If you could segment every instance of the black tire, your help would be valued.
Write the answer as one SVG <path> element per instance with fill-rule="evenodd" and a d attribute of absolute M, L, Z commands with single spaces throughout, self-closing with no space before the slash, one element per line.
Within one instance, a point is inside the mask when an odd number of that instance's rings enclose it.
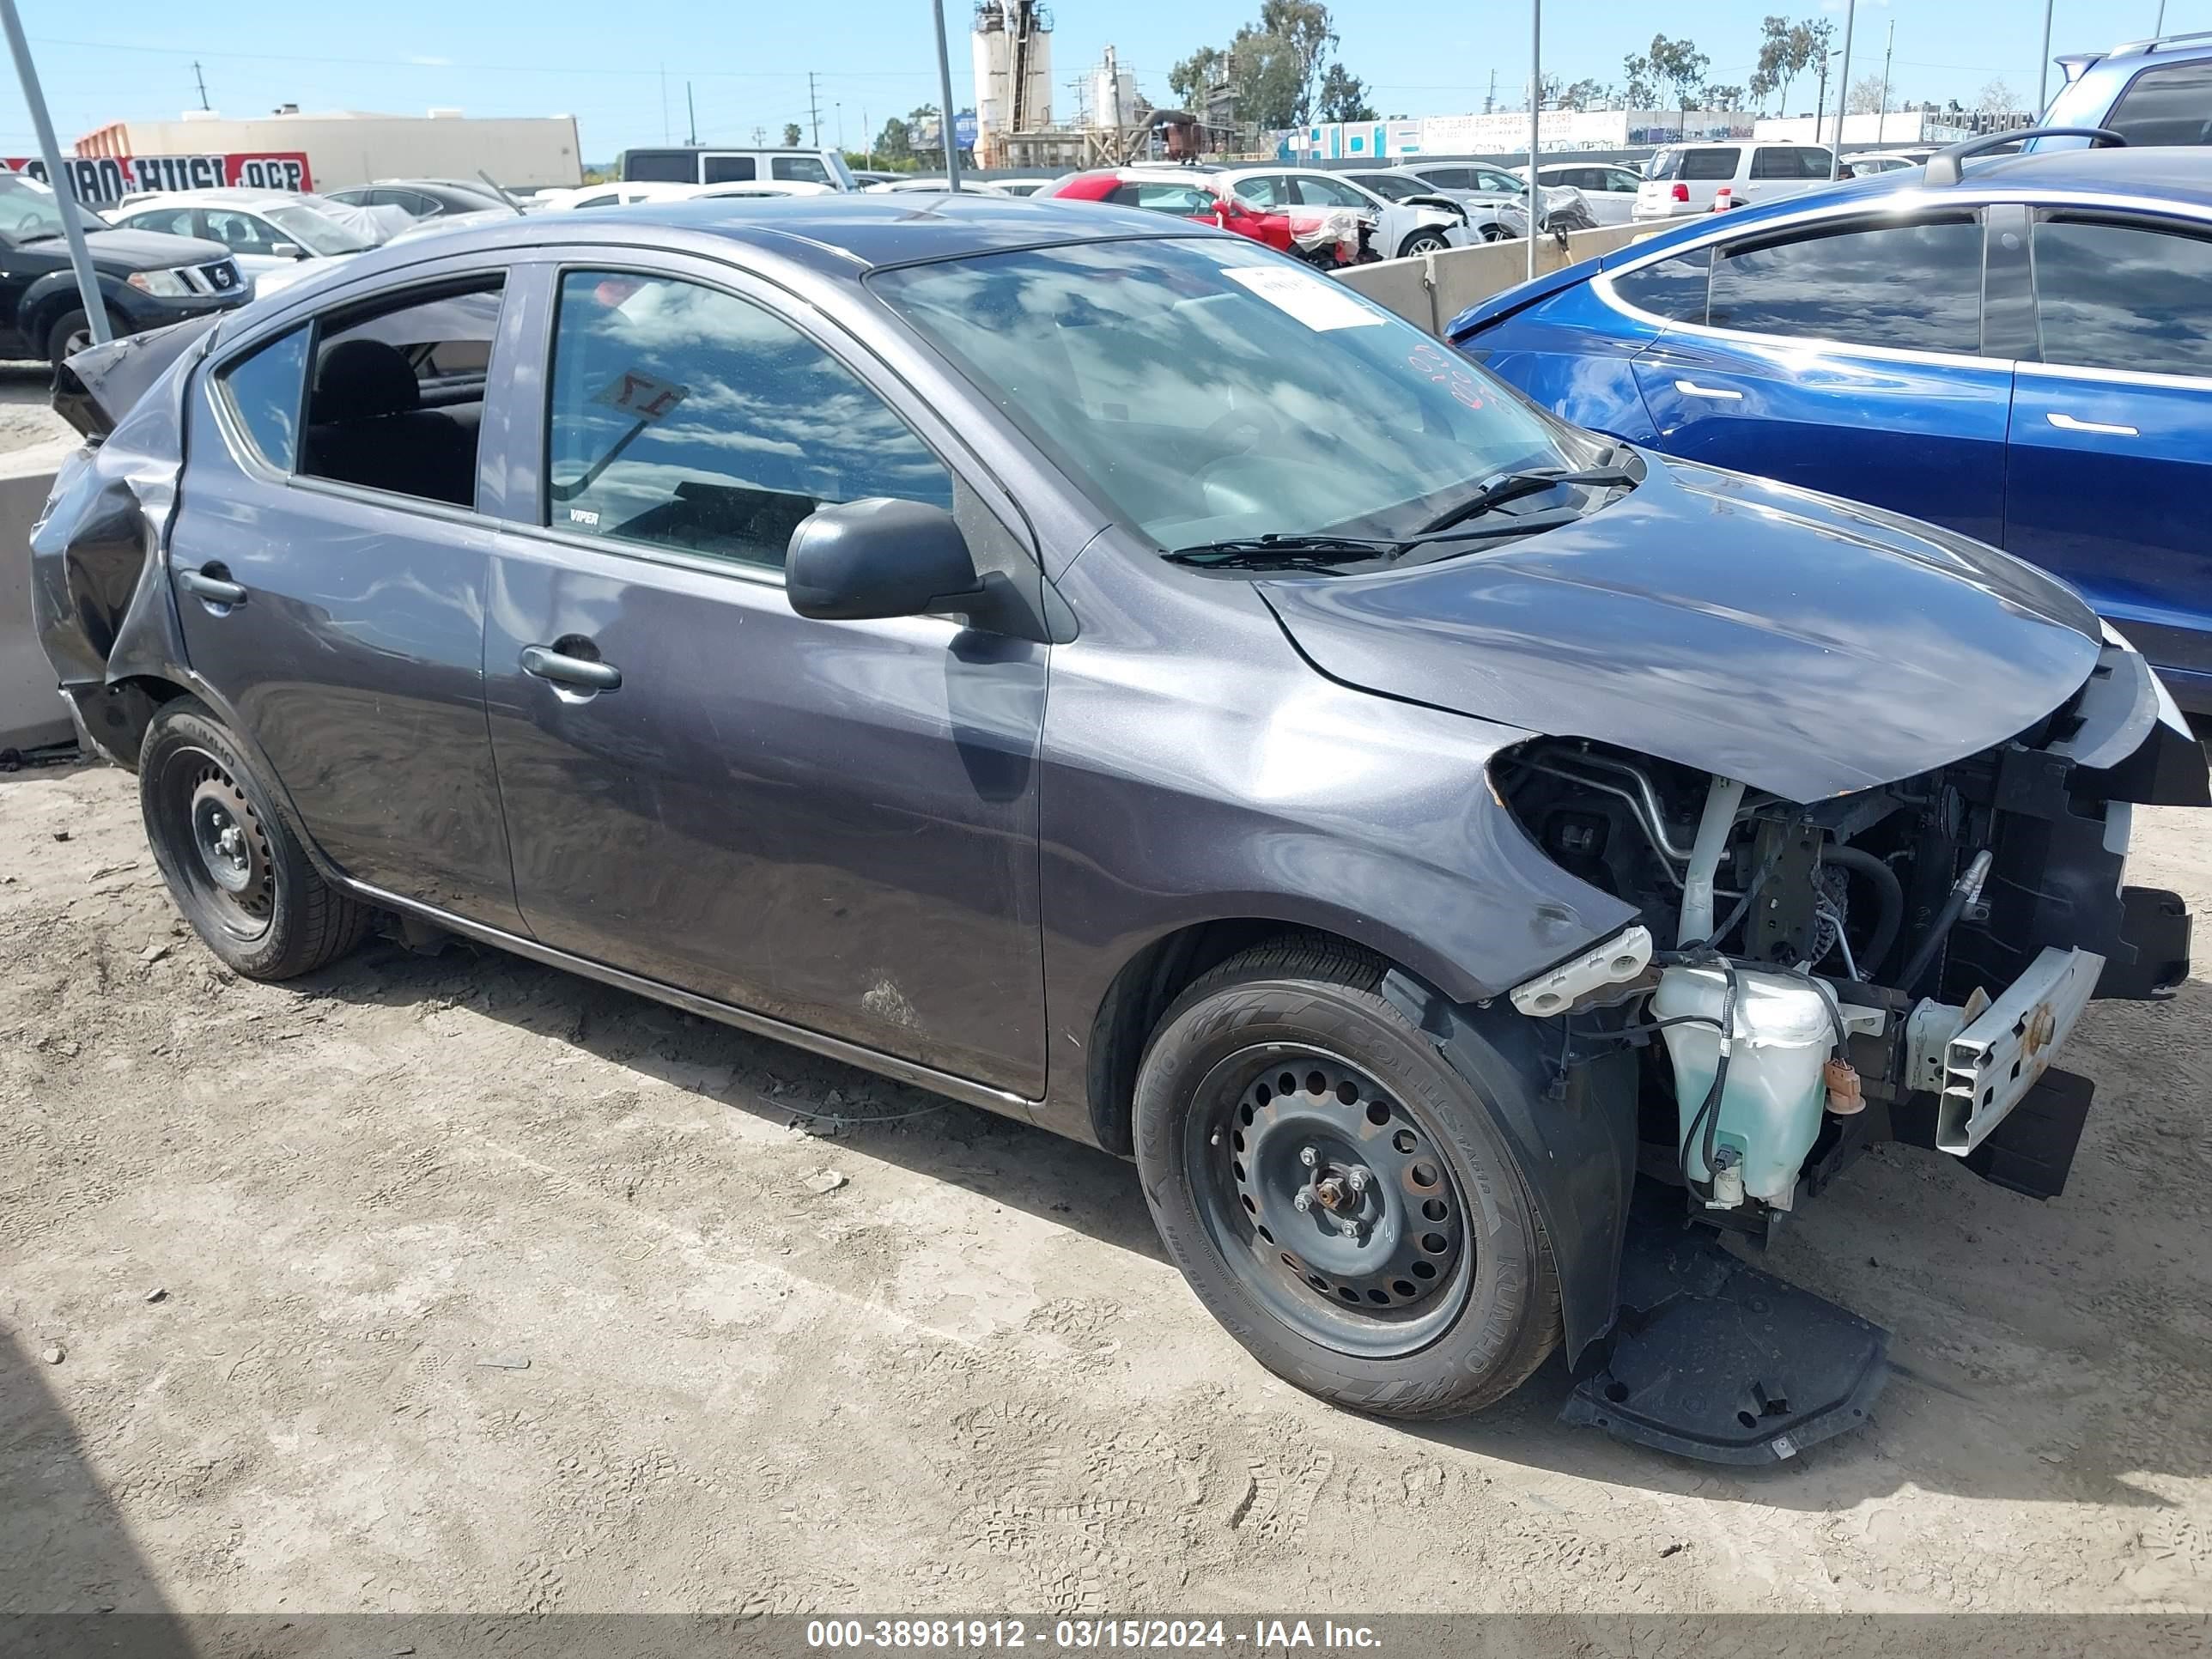
<path fill-rule="evenodd" d="M 1247 950 L 1194 981 L 1160 1021 L 1141 1063 L 1135 1091 L 1134 1147 L 1148 1204 L 1169 1253 L 1206 1306 L 1261 1364 L 1302 1389 L 1346 1407 L 1394 1417 L 1427 1419 L 1475 1412 L 1505 1397 L 1534 1371 L 1560 1339 L 1557 1272 L 1529 1189 L 1482 1100 L 1379 992 L 1387 964 L 1334 941 L 1293 938 Z M 1269 1185 L 1289 1144 L 1301 1165 L 1320 1144 L 1319 1169 L 1375 1164 L 1354 1199 L 1384 1211 L 1347 1250 L 1348 1233 L 1323 1206 L 1287 1212 Z M 1419 1210 L 1450 1231 L 1456 1253 L 1429 1284 L 1369 1278 L 1358 1255 L 1389 1236 L 1389 1206 L 1427 1195 Z M 1384 1143 L 1443 1164 L 1389 1169 L 1375 1154 Z M 1342 1140 L 1302 1126 L 1346 1122 Z M 1269 1095 L 1268 1080 L 1297 1082 L 1298 1091 Z M 1331 1281 L 1316 1270 L 1334 1262 L 1342 1271 Z"/>
<path fill-rule="evenodd" d="M 164 703 L 149 725 L 139 754 L 141 808 L 151 850 L 175 902 L 205 944 L 235 973 L 257 981 L 282 981 L 318 969 L 354 948 L 364 933 L 372 912 L 324 881 L 237 742 L 205 706 L 189 697 Z"/>
<path fill-rule="evenodd" d="M 1421 230 L 1410 234 L 1398 250 L 1398 258 L 1414 257 L 1425 252 L 1443 252 L 1450 246 L 1442 234 L 1431 230 Z"/>
<path fill-rule="evenodd" d="M 1484 226 L 1480 232 L 1482 240 L 1486 243 L 1492 243 L 1516 239 L 1503 227 L 1493 222 Z"/>
<path fill-rule="evenodd" d="M 57 370 L 75 352 L 90 343 L 87 313 L 80 307 L 73 307 L 54 320 L 47 332 L 45 343 L 47 359 Z M 118 339 L 125 331 L 110 314 L 111 332 Z"/>

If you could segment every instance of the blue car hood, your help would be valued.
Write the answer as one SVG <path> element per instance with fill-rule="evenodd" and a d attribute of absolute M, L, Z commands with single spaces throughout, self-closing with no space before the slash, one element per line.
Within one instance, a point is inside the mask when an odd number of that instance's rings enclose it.
<path fill-rule="evenodd" d="M 1997 550 L 1926 524 L 1771 483 L 1642 453 L 1649 469 L 1645 482 L 1583 521 L 1506 546 L 1366 576 L 1267 578 L 1258 587 L 1297 647 L 1321 672 L 1345 684 L 1552 735 L 1588 738 L 1743 781 L 1790 799 L 1809 802 L 1929 771 L 2019 734 L 2076 691 L 2094 667 L 2102 641 L 2099 621 L 2069 588 Z"/>

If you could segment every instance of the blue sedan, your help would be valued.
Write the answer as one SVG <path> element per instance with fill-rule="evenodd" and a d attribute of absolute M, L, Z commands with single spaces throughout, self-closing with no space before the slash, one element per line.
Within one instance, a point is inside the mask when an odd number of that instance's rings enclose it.
<path fill-rule="evenodd" d="M 1969 163 L 1951 184 L 1930 184 L 1919 168 L 1697 222 L 1497 295 L 1453 319 L 1448 337 L 1492 370 L 1569 419 L 1671 453 L 1890 508 L 1996 544 L 2066 579 L 2158 665 L 2182 706 L 2212 713 L 2212 151 L 2166 148 L 2046 151 Z"/>

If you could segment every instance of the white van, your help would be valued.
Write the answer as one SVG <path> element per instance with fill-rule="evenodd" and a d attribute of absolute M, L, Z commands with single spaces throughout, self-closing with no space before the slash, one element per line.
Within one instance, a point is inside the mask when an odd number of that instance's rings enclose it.
<path fill-rule="evenodd" d="M 841 191 L 859 188 L 842 154 L 830 149 L 716 149 L 699 146 L 627 149 L 620 157 L 619 175 L 621 181 L 708 185 L 766 181 L 818 184 Z"/>
<path fill-rule="evenodd" d="M 1722 185 L 1729 186 L 1734 205 L 1782 198 L 1823 187 L 1831 182 L 1832 154 L 1826 146 L 1772 143 L 1695 143 L 1664 147 L 1655 152 L 1638 191 L 1631 218 L 1638 223 L 1709 212 Z"/>

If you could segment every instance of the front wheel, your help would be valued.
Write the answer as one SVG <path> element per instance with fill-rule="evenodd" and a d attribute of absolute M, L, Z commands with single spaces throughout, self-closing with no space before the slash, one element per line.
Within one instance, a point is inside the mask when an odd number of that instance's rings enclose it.
<path fill-rule="evenodd" d="M 188 697 L 163 704 L 149 727 L 139 754 L 142 814 L 155 860 L 179 910 L 214 953 L 242 977 L 281 981 L 320 968 L 354 947 L 366 929 L 369 911 L 323 880 L 231 733 L 204 706 Z"/>
<path fill-rule="evenodd" d="M 69 358 L 94 344 L 87 313 L 80 307 L 73 307 L 57 319 L 47 331 L 46 345 L 47 357 L 53 367 L 58 369 Z M 126 331 L 111 314 L 109 320 L 111 335 L 118 339 Z"/>
<path fill-rule="evenodd" d="M 1139 1071 L 1134 1144 L 1147 1200 L 1169 1253 L 1204 1304 L 1261 1364 L 1303 1389 L 1346 1407 L 1401 1418 L 1436 1418 L 1475 1411 L 1509 1395 L 1539 1365 L 1559 1338 L 1557 1273 L 1530 1193 L 1484 1102 L 1379 992 L 1385 964 L 1337 943 L 1291 940 L 1246 951 L 1194 982 L 1161 1022 Z"/>
<path fill-rule="evenodd" d="M 1450 245 L 1441 233 L 1425 230 L 1410 234 L 1399 249 L 1399 258 L 1417 257 L 1424 253 L 1444 251 Z"/>

